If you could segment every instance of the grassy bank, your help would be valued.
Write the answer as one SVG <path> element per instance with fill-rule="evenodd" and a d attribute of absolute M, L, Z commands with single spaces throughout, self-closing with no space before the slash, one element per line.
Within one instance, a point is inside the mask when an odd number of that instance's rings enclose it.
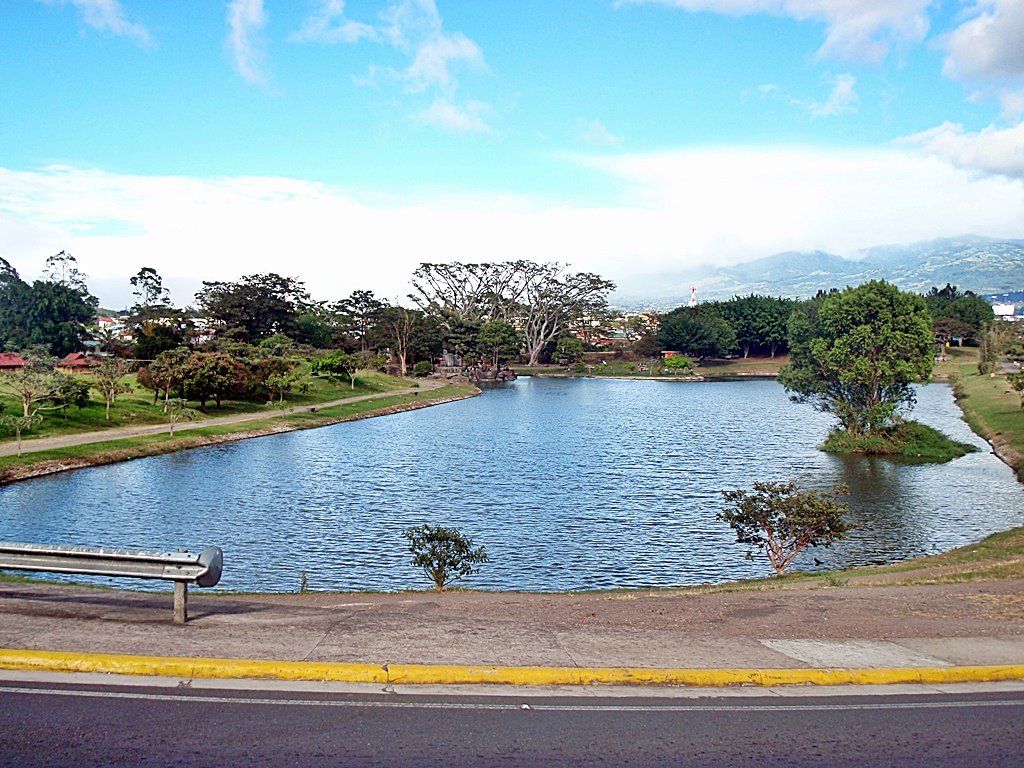
<path fill-rule="evenodd" d="M 89 402 L 82 407 L 72 405 L 63 410 L 46 411 L 42 423 L 22 435 L 25 439 L 71 435 L 139 426 L 168 424 L 162 402 L 155 402 L 153 392 L 138 385 L 135 374 L 121 378 L 121 383 L 131 388 L 129 392 L 119 396 L 111 407 L 110 418 L 106 418 L 105 402 L 95 390 L 91 391 Z M 287 404 L 296 407 L 345 398 L 390 391 L 408 387 L 410 383 L 379 372 L 360 372 L 353 389 L 348 381 L 334 381 L 321 377 L 308 377 L 308 391 L 288 393 Z M 189 406 L 195 409 L 195 420 L 200 421 L 216 417 L 263 412 L 268 410 L 266 403 L 241 400 L 223 400 L 219 408 L 211 397 L 204 409 L 195 401 L 190 401 Z M 9 413 L 20 412 L 21 405 L 12 397 L 0 394 L 0 405 Z M 75 378 L 91 384 L 96 380 L 91 374 L 76 374 Z M 14 436 L 1 433 L 4 441 L 14 441 Z"/>
<path fill-rule="evenodd" d="M 953 440 L 932 427 L 913 421 L 905 421 L 869 435 L 855 436 L 838 429 L 831 432 L 821 447 L 826 452 L 840 454 L 856 454 L 882 456 L 905 463 L 944 463 L 977 450 L 974 446 Z"/>
<path fill-rule="evenodd" d="M 884 566 L 861 566 L 823 573 L 794 572 L 783 576 L 741 580 L 722 584 L 684 588 L 680 591 L 697 595 L 721 592 L 750 591 L 768 591 L 784 589 L 835 588 L 866 586 L 908 586 L 932 584 L 949 584 L 1004 579 L 1024 579 L 1024 527 L 1017 527 L 1004 532 L 996 533 L 978 542 L 939 554 Z"/>
<path fill-rule="evenodd" d="M 1020 398 L 1009 386 L 1004 375 L 984 376 L 978 373 L 976 359 L 967 361 L 960 357 L 955 373 L 951 377 L 957 402 L 963 411 L 965 420 L 977 434 L 989 441 L 998 455 L 1013 468 L 1019 480 L 1024 481 L 1024 410 L 1020 406 Z"/>
<path fill-rule="evenodd" d="M 186 432 L 177 432 L 173 438 L 165 433 L 121 439 L 24 454 L 20 457 L 14 456 L 0 457 L 0 485 L 15 481 L 71 469 L 115 463 L 141 457 L 159 455 L 209 445 L 289 431 L 319 427 L 374 416 L 390 414 L 469 397 L 480 391 L 468 384 L 449 384 L 427 392 L 394 395 L 318 409 L 313 412 L 269 412 L 267 417 L 238 424 L 194 428 Z"/>

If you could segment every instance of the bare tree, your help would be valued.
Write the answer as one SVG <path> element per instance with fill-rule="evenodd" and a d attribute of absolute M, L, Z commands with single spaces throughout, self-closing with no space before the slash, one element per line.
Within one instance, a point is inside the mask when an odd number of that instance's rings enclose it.
<path fill-rule="evenodd" d="M 392 352 L 400 367 L 400 373 L 403 377 L 407 375 L 407 363 L 409 344 L 420 318 L 418 312 L 399 306 L 388 306 L 379 313 L 379 319 Z"/>
<path fill-rule="evenodd" d="M 535 366 L 544 347 L 559 336 L 569 325 L 591 314 L 595 315 L 604 311 L 607 305 L 607 294 L 614 289 L 614 284 L 593 273 L 562 274 L 562 265 L 550 264 L 535 271 L 524 292 L 524 315 L 522 323 L 529 358 L 528 366 Z"/>
<path fill-rule="evenodd" d="M 449 332 L 466 323 L 479 325 L 496 320 L 512 323 L 524 333 L 531 366 L 538 363 L 541 350 L 574 322 L 578 322 L 591 315 L 596 316 L 606 309 L 606 298 L 615 285 L 592 273 L 566 274 L 563 265 L 556 263 L 541 264 L 520 259 L 514 262 L 469 264 L 421 264 L 413 276 L 414 293 L 409 296 L 424 311 L 439 318 Z"/>
<path fill-rule="evenodd" d="M 109 357 L 93 370 L 96 378 L 92 386 L 104 397 L 106 405 L 105 419 L 110 420 L 110 409 L 117 396 L 131 391 L 131 386 L 121 382 L 122 378 L 129 373 L 132 365 L 127 361 Z"/>

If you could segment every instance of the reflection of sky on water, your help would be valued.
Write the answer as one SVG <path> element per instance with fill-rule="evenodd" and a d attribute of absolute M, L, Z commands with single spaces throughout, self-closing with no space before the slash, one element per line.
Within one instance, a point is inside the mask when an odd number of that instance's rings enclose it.
<path fill-rule="evenodd" d="M 467 584 L 494 589 L 559 589 L 699 583 L 766 574 L 766 563 L 746 560 L 730 529 L 717 519 L 723 489 L 748 488 L 754 480 L 791 480 L 822 489 L 844 482 L 851 488 L 852 537 L 834 548 L 807 554 L 798 566 L 889 561 L 958 546 L 1020 523 L 1024 492 L 1012 475 L 962 423 L 947 386 L 922 388 L 914 416 L 987 450 L 944 465 L 902 466 L 878 459 L 837 458 L 816 450 L 832 422 L 827 416 L 789 402 L 775 381 L 672 383 L 625 381 L 523 379 L 472 400 L 383 418 L 229 444 L 45 478 L 0 489 L 0 539 L 151 547 L 221 545 L 225 550 L 224 589 L 295 590 L 305 569 L 312 589 L 394 589 L 424 586 L 423 578 L 407 562 L 401 530 L 423 521 L 456 526 L 487 547 L 494 561 Z"/>

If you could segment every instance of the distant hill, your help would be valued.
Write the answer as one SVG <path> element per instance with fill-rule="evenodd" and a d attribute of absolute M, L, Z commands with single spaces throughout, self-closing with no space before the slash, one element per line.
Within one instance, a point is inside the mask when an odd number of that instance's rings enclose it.
<path fill-rule="evenodd" d="M 657 276 L 657 286 L 646 297 L 633 290 L 630 295 L 612 296 L 613 302 L 620 306 L 665 309 L 687 303 L 691 285 L 697 286 L 699 300 L 726 299 L 736 295 L 756 294 L 804 298 L 812 296 L 820 289 L 841 288 L 874 279 L 884 279 L 906 290 L 924 293 L 934 286 L 941 287 L 947 283 L 984 295 L 1003 294 L 1024 290 L 1024 240 L 1001 240 L 970 235 L 905 245 L 884 245 L 863 250 L 856 259 L 847 259 L 821 251 L 781 253 L 730 267 L 696 269 L 692 272 Z"/>

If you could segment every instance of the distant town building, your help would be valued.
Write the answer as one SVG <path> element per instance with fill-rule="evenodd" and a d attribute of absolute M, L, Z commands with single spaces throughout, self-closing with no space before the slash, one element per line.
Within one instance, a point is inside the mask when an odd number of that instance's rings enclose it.
<path fill-rule="evenodd" d="M 1014 304 L 1002 303 L 993 304 L 993 310 L 996 317 L 1003 319 L 1010 319 L 1014 317 L 1016 313 L 1016 308 Z"/>

